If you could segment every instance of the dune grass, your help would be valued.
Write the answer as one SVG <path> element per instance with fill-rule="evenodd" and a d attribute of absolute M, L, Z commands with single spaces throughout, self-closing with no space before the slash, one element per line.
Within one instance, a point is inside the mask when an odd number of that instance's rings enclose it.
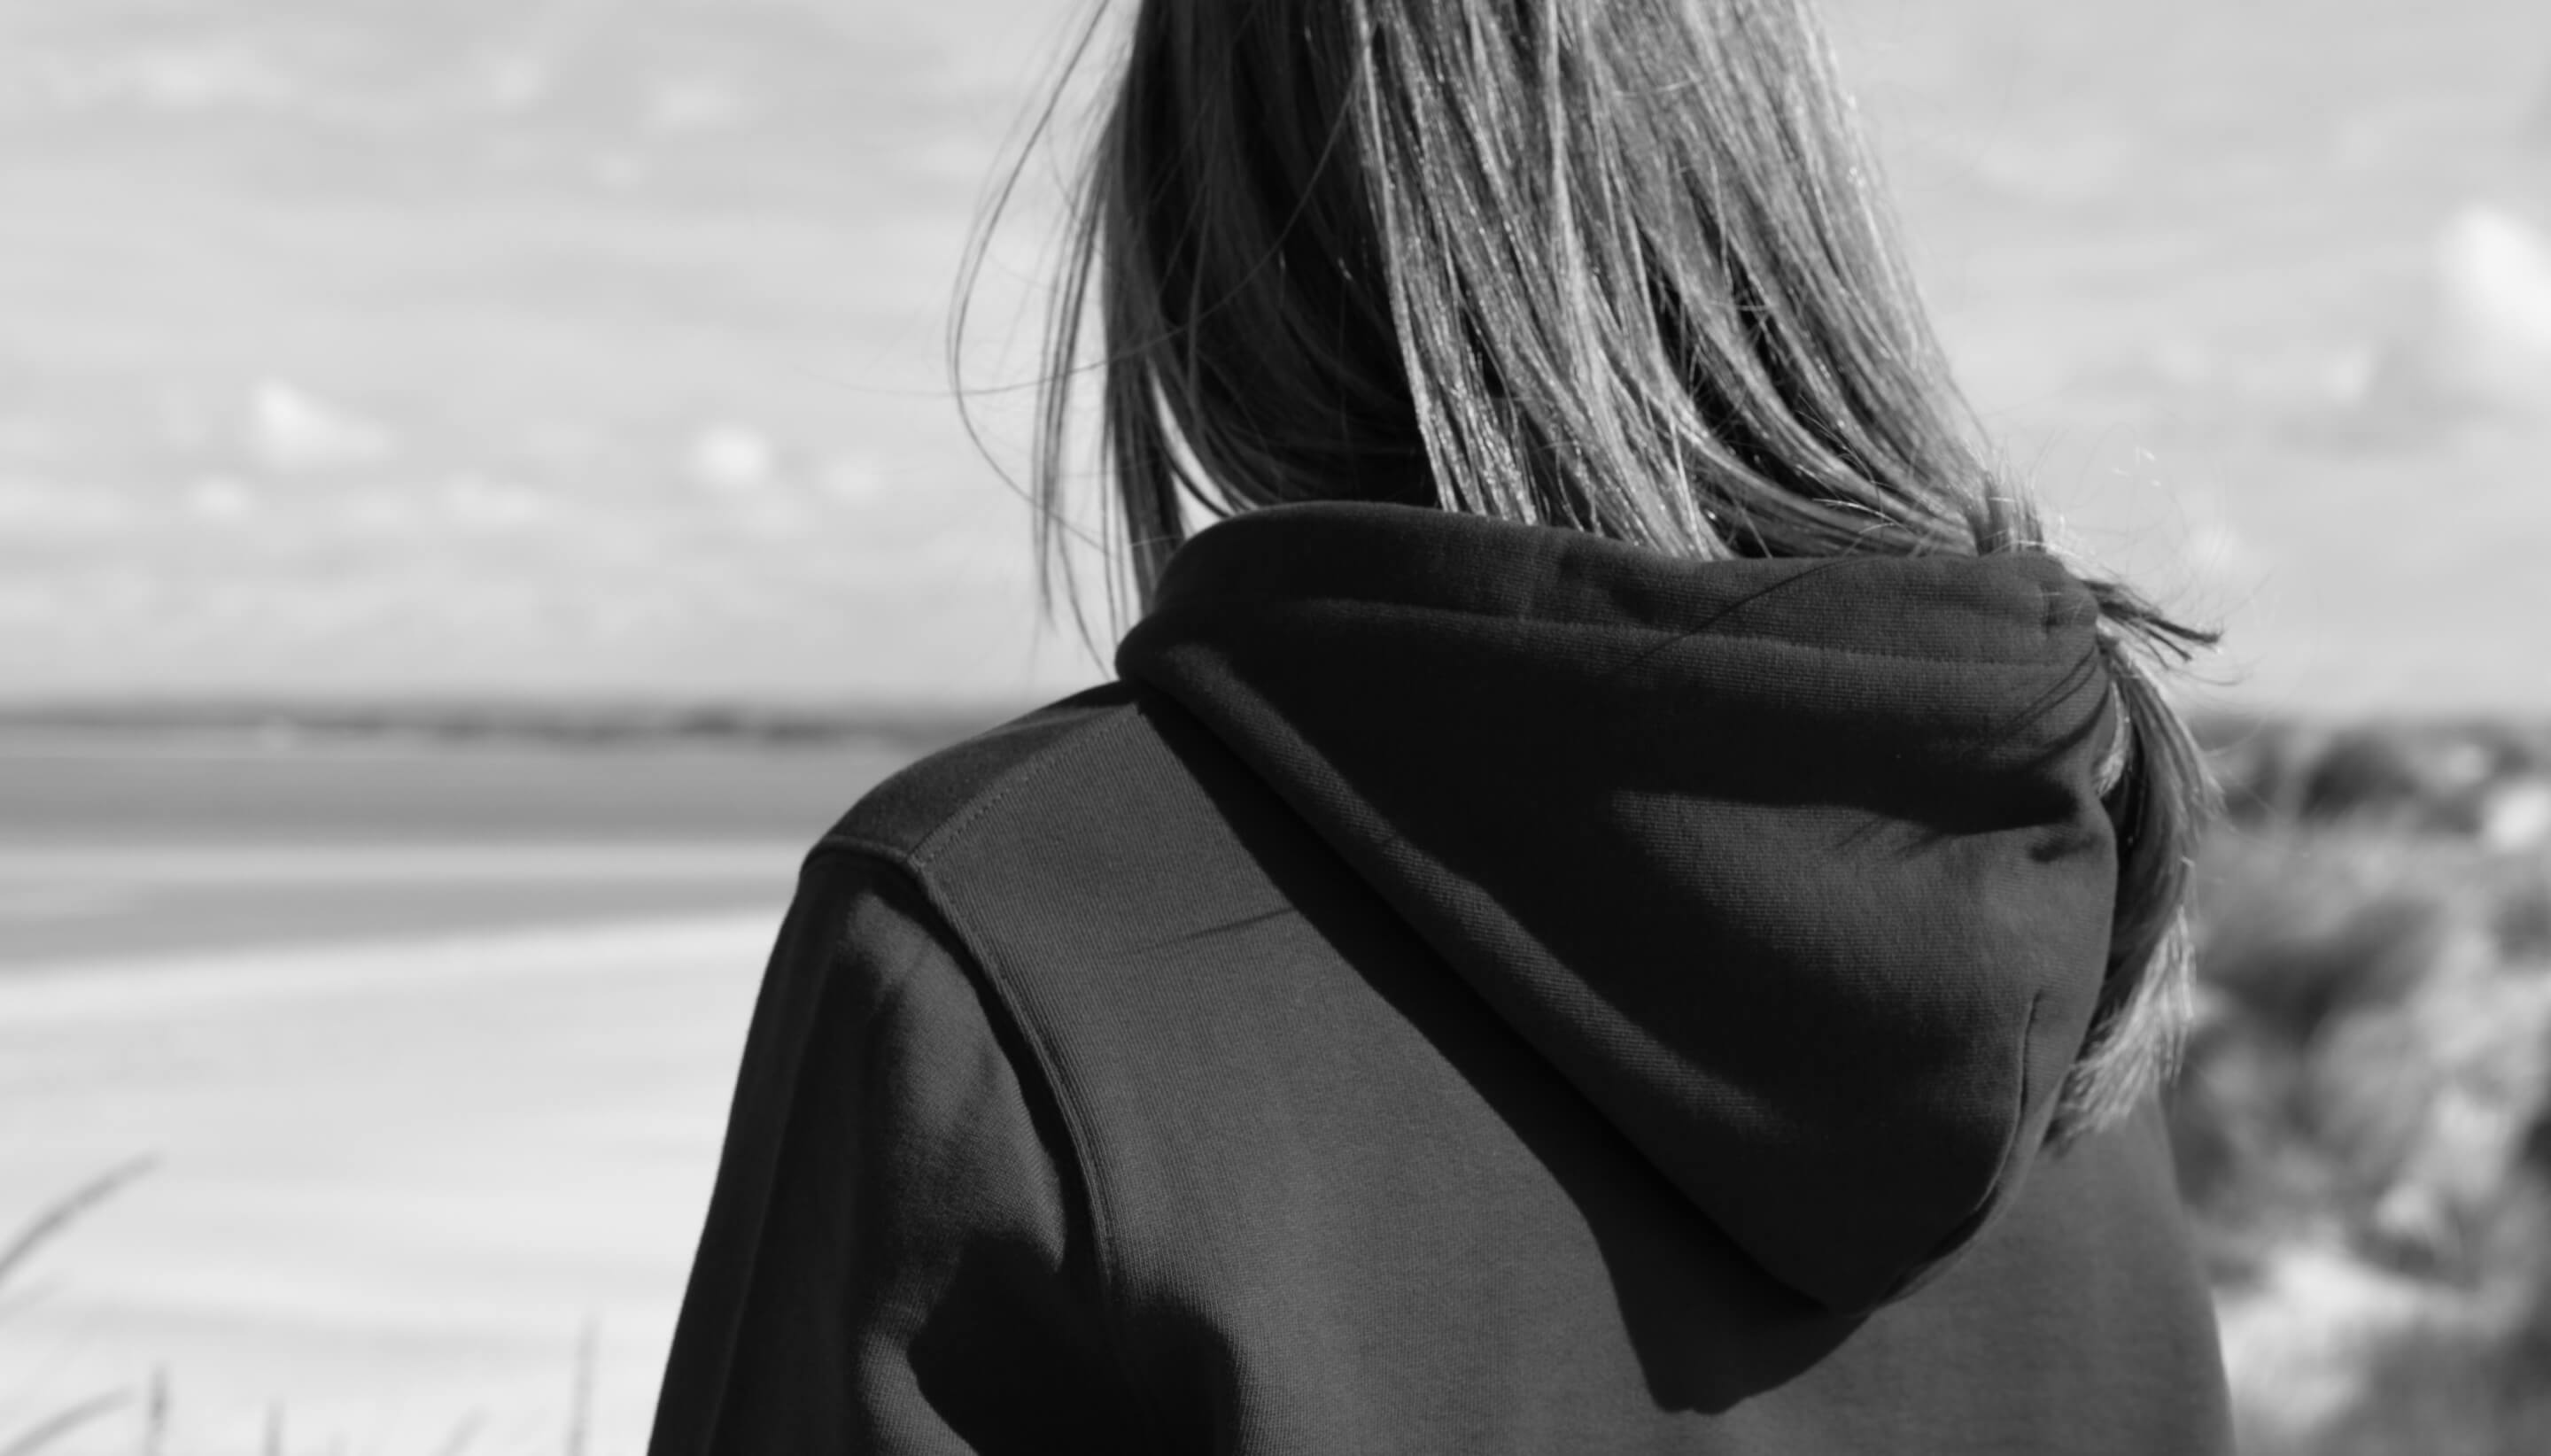
<path fill-rule="evenodd" d="M 0 1430 L 0 1456 L 40 1456 L 119 1415 L 134 1411 L 139 1420 L 132 1448 L 144 1456 L 166 1456 L 171 1399 L 167 1371 L 155 1367 L 136 1387 L 105 1390 L 59 1404 L 17 1430 Z M 9 1303 L 38 1254 L 72 1230 L 84 1218 L 156 1166 L 155 1158 L 140 1157 L 110 1169 L 44 1205 L 0 1246 L 0 1318 L 7 1318 Z M 579 1331 L 571 1369 L 569 1402 L 561 1446 L 562 1456 L 588 1456 L 599 1356 L 600 1323 L 589 1316 Z M 455 1423 L 433 1451 L 434 1456 L 465 1456 L 487 1425 L 484 1411 L 470 1411 Z M 268 1407 L 259 1446 L 260 1456 L 285 1456 L 291 1447 L 287 1409 L 279 1404 Z"/>
<path fill-rule="evenodd" d="M 139 1158 L 111 1169 L 40 1208 L 0 1249 L 0 1300 L 14 1294 L 37 1255 L 111 1197 L 152 1169 L 154 1159 Z M 63 1404 L 18 1431 L 0 1434 L 0 1456 L 36 1456 L 134 1404 L 135 1391 L 109 1390 Z M 165 1385 L 154 1377 L 146 1408 L 145 1453 L 157 1452 L 156 1432 L 164 1426 Z"/>
<path fill-rule="evenodd" d="M 2482 1456 L 2551 1451 L 2551 736 L 2488 724 L 2368 725 L 2339 729 L 2288 724 L 2217 730 L 2232 814 L 2199 859 L 2200 1020 L 2171 1104 L 2181 1179 L 2214 1281 L 2254 1346 L 2234 1351 L 2277 1375 L 2241 1390 L 2252 1456 L 2345 1456 L 2392 1451 Z M 2278 1383 L 2311 1362 L 2276 1348 L 2281 1328 L 2340 1366 L 2349 1395 L 2332 1410 L 2280 1415 Z M 2296 1281 L 2297 1251 L 2383 1295 L 2354 1302 Z"/>

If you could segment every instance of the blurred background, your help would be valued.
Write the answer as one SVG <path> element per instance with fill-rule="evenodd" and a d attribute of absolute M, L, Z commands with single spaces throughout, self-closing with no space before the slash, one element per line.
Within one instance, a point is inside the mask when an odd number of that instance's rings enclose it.
<path fill-rule="evenodd" d="M 968 438 L 944 364 L 959 258 L 1086 6 L 1015 0 L 0 0 L 0 1450 L 637 1451 L 705 1194 L 743 1024 L 799 851 L 871 782 L 926 749 L 1104 675 L 1071 631 L 1039 627 L 1020 469 L 1042 275 L 1085 86 L 1024 164 L 965 334 L 983 449 Z M 2232 785 L 2235 813 L 2204 861 L 2204 1027 L 2177 1096 L 2184 1181 L 2213 1264 L 2251 1451 L 2551 1450 L 2551 11 L 2532 0 L 1829 0 L 1826 7 L 1962 376 L 1987 423 L 2085 551 L 2230 636 L 2188 688 Z"/>

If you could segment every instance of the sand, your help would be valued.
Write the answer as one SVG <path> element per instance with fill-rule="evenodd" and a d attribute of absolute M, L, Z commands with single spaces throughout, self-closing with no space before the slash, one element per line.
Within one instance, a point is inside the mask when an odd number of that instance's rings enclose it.
<path fill-rule="evenodd" d="M 638 1451 L 713 1169 L 733 1066 L 775 919 L 763 911 L 572 929 L 18 967 L 0 982 L 0 1219 L 13 1223 L 51 1196 L 139 1154 L 158 1165 L 48 1249 L 0 1308 L 0 1431 L 12 1431 L 91 1391 L 140 1388 L 160 1369 L 170 1392 L 169 1450 L 254 1450 L 277 1409 L 292 1450 L 435 1451 L 464 1433 L 471 1451 L 564 1450 L 581 1329 L 595 1326 L 589 1451 Z M 126 1412 L 62 1450 L 134 1451 L 141 1416 Z"/>

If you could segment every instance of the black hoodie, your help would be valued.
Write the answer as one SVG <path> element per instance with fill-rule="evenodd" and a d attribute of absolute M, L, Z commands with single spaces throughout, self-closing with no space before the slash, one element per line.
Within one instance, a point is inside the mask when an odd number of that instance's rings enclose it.
<path fill-rule="evenodd" d="M 776 1451 L 2206 1453 L 2229 1449 L 2213 1329 L 2154 1114 L 2055 1153 L 2044 1136 L 2106 965 L 2116 852 L 2092 781 L 2117 726 L 2088 591 L 2042 555 L 1689 563 L 1587 536 L 1401 506 L 1272 508 L 1208 529 L 1180 552 L 1117 661 L 1122 679 L 926 761 L 865 798 L 813 855 L 756 1013 L 721 1173 L 657 1419 L 657 1456 Z"/>

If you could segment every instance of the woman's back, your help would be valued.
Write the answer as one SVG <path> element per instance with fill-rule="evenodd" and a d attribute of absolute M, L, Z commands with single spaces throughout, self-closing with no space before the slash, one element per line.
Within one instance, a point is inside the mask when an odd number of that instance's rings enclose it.
<path fill-rule="evenodd" d="M 1120 662 L 1128 678 L 924 764 L 865 801 L 820 849 L 757 1026 L 726 1169 L 666 1390 L 657 1451 L 849 1450 L 2162 1452 L 2227 1450 L 2219 1362 L 2153 1115 L 2047 1154 L 2039 1146 L 2102 979 L 2114 859 L 2093 772 L 2114 718 L 2091 662 L 2092 603 L 2040 559 L 1683 566 L 1588 538 L 1393 507 L 1296 507 L 1204 535 Z"/>
<path fill-rule="evenodd" d="M 2024 499 L 1972 447 L 1800 4 L 1786 0 L 1152 0 L 1139 6 L 1058 311 L 1040 496 L 1061 522 L 1076 349 L 1093 303 L 1105 344 L 1101 443 L 1124 574 L 1145 613 L 1115 655 L 1120 680 L 923 763 L 856 807 L 811 860 L 748 1045 L 729 1144 L 659 1415 L 658 1456 L 783 1449 L 2202 1453 L 2227 1449 L 2220 1362 L 2152 1099 L 2186 1018 L 2185 871 L 2207 783 L 2146 661 L 2198 638 L 2046 551 Z"/>

